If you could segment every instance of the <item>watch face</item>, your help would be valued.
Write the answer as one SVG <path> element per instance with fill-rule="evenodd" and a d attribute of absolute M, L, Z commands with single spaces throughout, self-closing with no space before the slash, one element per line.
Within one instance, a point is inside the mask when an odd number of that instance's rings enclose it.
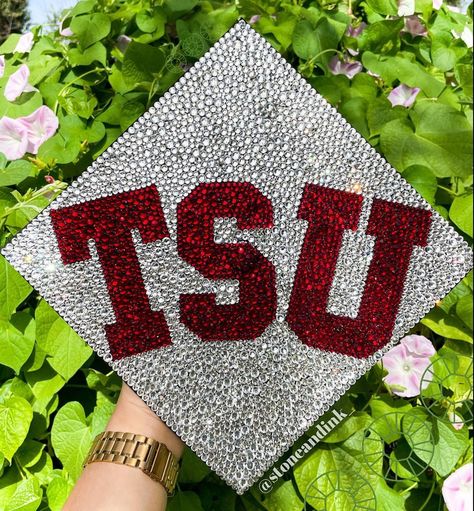
<path fill-rule="evenodd" d="M 215 472 L 240 493 L 249 488 L 277 458 L 406 332 L 418 322 L 471 268 L 471 252 L 465 241 L 262 37 L 240 21 L 173 87 L 2 252 L 11 263 L 63 317 Z"/>

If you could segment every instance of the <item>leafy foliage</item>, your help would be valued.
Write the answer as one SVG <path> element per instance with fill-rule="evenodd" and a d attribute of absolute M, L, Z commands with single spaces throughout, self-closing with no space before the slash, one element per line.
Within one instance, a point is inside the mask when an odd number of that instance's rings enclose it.
<path fill-rule="evenodd" d="M 472 185 L 471 164 L 472 102 L 471 51 L 459 36 L 471 20 L 444 5 L 437 11 L 430 0 L 416 0 L 416 11 L 428 34 L 415 36 L 405 29 L 405 20 L 398 17 L 396 0 L 328 0 L 298 1 L 242 0 L 235 2 L 184 0 L 83 0 L 67 13 L 55 32 L 34 27 L 34 46 L 28 55 L 14 53 L 20 35 L 12 34 L 0 48 L 6 59 L 5 75 L 0 80 L 0 116 L 18 117 L 28 115 L 44 103 L 59 117 L 59 131 L 41 146 L 37 155 L 10 162 L 0 153 L 0 246 L 4 245 L 50 202 L 74 178 L 184 73 L 240 16 L 248 20 L 333 104 L 468 241 L 472 243 Z M 465 374 L 472 346 L 472 273 L 413 329 L 431 339 L 438 351 L 435 359 L 448 362 L 436 365 L 436 380 L 418 398 L 400 399 L 384 385 L 382 366 L 373 367 L 336 406 L 354 414 L 281 479 L 270 494 L 262 494 L 257 487 L 240 498 L 228 488 L 193 454 L 187 451 L 177 493 L 168 509 L 184 511 L 280 511 L 301 511 L 310 489 L 319 484 L 323 490 L 332 471 L 338 471 L 351 482 L 360 478 L 369 483 L 358 487 L 359 496 L 369 498 L 375 492 L 378 510 L 439 510 L 442 506 L 441 487 L 444 479 L 456 468 L 472 460 L 470 427 L 456 430 L 446 418 L 455 411 L 462 423 L 469 419 L 466 407 L 451 408 L 450 400 L 437 400 L 438 387 L 461 402 L 470 396 L 460 378 L 448 372 Z M 0 509 L 59 511 L 81 469 L 81 462 L 94 435 L 104 428 L 119 392 L 120 380 L 109 369 L 6 262 L 0 258 Z M 23 62 L 30 66 L 30 83 L 38 89 L 10 103 L 2 94 L 6 81 Z M 413 107 L 392 106 L 387 96 L 400 83 L 420 90 Z M 352 79 L 333 72 L 332 57 L 349 55 L 364 66 Z M 402 463 L 402 450 L 411 448 L 428 469 L 419 476 Z M 428 425 L 415 439 L 402 428 L 413 413 Z M 386 416 L 386 426 L 371 433 L 376 441 L 364 441 L 369 425 Z M 366 447 L 381 445 L 386 456 L 374 463 L 369 461 L 378 453 Z M 434 449 L 430 455 L 415 447 L 428 438 Z M 347 502 L 341 493 L 333 504 L 344 511 Z M 308 495 L 308 509 L 319 504 Z M 362 21 L 368 26 L 358 34 L 356 30 Z M 384 478 L 388 467 L 393 478 Z"/>

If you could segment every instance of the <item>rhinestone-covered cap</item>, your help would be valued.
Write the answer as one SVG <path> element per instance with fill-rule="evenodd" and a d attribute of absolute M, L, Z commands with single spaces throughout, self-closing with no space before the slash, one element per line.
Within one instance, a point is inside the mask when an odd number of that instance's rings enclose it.
<path fill-rule="evenodd" d="M 471 251 L 460 235 L 259 35 L 243 22 L 239 22 L 171 89 L 2 251 L 6 258 L 148 404 L 219 476 L 240 493 L 249 488 L 348 388 L 378 360 L 386 350 L 421 319 L 471 268 Z M 303 343 L 287 323 L 287 313 L 308 222 L 297 216 L 307 184 L 360 195 L 360 212 L 356 229 L 344 231 L 327 304 L 327 312 L 339 317 L 357 318 L 371 261 L 374 255 L 375 237 L 367 233 L 374 202 L 384 200 L 431 213 L 426 245 L 413 247 L 393 330 L 386 346 L 366 356 L 355 357 Z M 202 183 L 251 183 L 273 206 L 273 227 L 240 230 L 234 218 L 217 218 L 214 222 L 215 244 L 249 243 L 275 267 L 277 304 L 274 321 L 254 340 L 203 341 L 180 321 L 179 299 L 183 293 L 215 293 L 217 305 L 234 304 L 239 302 L 239 280 L 209 280 L 178 254 L 177 227 L 177 206 Z M 90 259 L 64 265 L 53 226 L 51 210 L 61 217 L 61 209 L 151 186 L 157 187 L 169 236 L 145 243 L 139 229 L 131 232 L 151 309 L 164 312 L 171 344 L 131 356 L 112 357 L 104 326 L 114 323 L 115 316 L 94 240 L 89 241 Z"/>

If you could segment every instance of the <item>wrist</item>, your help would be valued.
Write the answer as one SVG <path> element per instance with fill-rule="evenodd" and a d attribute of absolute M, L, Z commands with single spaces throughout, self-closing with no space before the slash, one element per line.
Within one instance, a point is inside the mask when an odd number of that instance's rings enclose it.
<path fill-rule="evenodd" d="M 107 430 L 112 431 L 128 432 L 137 434 L 141 434 L 154 439 L 164 444 L 177 458 L 181 457 L 184 448 L 184 444 L 180 439 L 127 385 L 123 384 L 122 390 L 114 412 L 111 417 L 107 426 Z"/>

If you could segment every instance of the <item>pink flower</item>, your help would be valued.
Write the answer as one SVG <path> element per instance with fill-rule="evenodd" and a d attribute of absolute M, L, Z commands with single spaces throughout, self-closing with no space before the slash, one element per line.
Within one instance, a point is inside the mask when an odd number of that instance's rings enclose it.
<path fill-rule="evenodd" d="M 442 487 L 442 493 L 448 511 L 469 511 L 473 509 L 473 463 L 468 463 L 457 470 L 446 479 Z"/>
<path fill-rule="evenodd" d="M 350 79 L 352 79 L 354 76 L 362 71 L 363 67 L 361 63 L 357 61 L 352 61 L 345 58 L 342 62 L 336 54 L 329 63 L 329 69 L 333 75 L 337 75 L 341 74 L 344 75 Z"/>
<path fill-rule="evenodd" d="M 37 89 L 31 86 L 28 82 L 29 77 L 30 73 L 28 66 L 24 63 L 20 68 L 11 75 L 5 87 L 4 94 L 5 98 L 10 101 L 14 101 L 24 92 L 36 91 Z"/>
<path fill-rule="evenodd" d="M 367 26 L 366 22 L 362 22 L 357 26 L 355 26 L 349 25 L 346 31 L 347 36 L 355 38 L 359 36 Z"/>
<path fill-rule="evenodd" d="M 411 34 L 413 37 L 420 36 L 424 37 L 428 35 L 428 32 L 425 26 L 421 22 L 420 18 L 416 15 L 412 15 L 405 18 L 405 22 L 404 31 Z"/>
<path fill-rule="evenodd" d="M 2 55 L 0 55 L 0 78 L 3 77 L 5 69 L 5 57 Z"/>
<path fill-rule="evenodd" d="M 59 34 L 64 37 L 71 37 L 73 34 L 73 32 L 70 27 L 65 27 L 64 29 L 63 25 L 66 19 L 67 18 L 64 18 L 60 21 L 59 26 Z"/>
<path fill-rule="evenodd" d="M 458 415 L 454 412 L 449 412 L 448 416 L 454 429 L 459 430 L 463 429 L 464 425 L 464 419 L 460 416 Z"/>
<path fill-rule="evenodd" d="M 119 35 L 116 40 L 116 44 L 119 50 L 123 53 L 125 53 L 132 39 L 126 35 Z"/>
<path fill-rule="evenodd" d="M 415 12 L 415 0 L 398 0 L 398 16 L 410 16 L 414 14 Z"/>
<path fill-rule="evenodd" d="M 28 32 L 28 33 L 22 35 L 18 41 L 18 42 L 14 50 L 14 52 L 23 53 L 28 53 L 31 51 L 33 44 L 33 37 L 34 37 L 32 32 Z"/>
<path fill-rule="evenodd" d="M 19 121 L 5 116 L 0 119 L 0 152 L 4 154 L 9 160 L 14 160 L 23 157 L 27 149 L 28 141 L 27 135 L 27 130 L 23 124 Z"/>
<path fill-rule="evenodd" d="M 28 139 L 27 151 L 33 154 L 37 154 L 38 150 L 42 143 L 54 135 L 58 128 L 58 119 L 52 110 L 48 107 L 43 105 L 28 116 L 18 119 L 27 131 Z"/>
<path fill-rule="evenodd" d="M 427 368 L 430 364 L 430 359 L 436 352 L 430 340 L 423 336 L 415 335 L 410 335 L 405 337 L 401 340 L 400 344 L 391 349 L 383 358 L 383 362 L 384 368 L 388 370 L 388 375 L 384 378 L 384 382 L 391 387 L 394 394 L 403 397 L 413 397 L 419 395 L 422 376 Z M 427 374 L 423 383 L 424 389 L 429 382 L 429 377 Z"/>
<path fill-rule="evenodd" d="M 388 96 L 388 100 L 391 102 L 392 106 L 403 106 L 407 108 L 413 105 L 420 90 L 419 88 L 412 88 L 404 84 L 402 84 L 392 90 Z"/>
<path fill-rule="evenodd" d="M 259 15 L 253 15 L 249 20 L 249 24 L 251 25 L 256 23 L 260 20 L 261 16 Z"/>
<path fill-rule="evenodd" d="M 433 0 L 432 3 L 432 5 L 435 10 L 439 10 L 443 4 L 443 0 Z"/>

